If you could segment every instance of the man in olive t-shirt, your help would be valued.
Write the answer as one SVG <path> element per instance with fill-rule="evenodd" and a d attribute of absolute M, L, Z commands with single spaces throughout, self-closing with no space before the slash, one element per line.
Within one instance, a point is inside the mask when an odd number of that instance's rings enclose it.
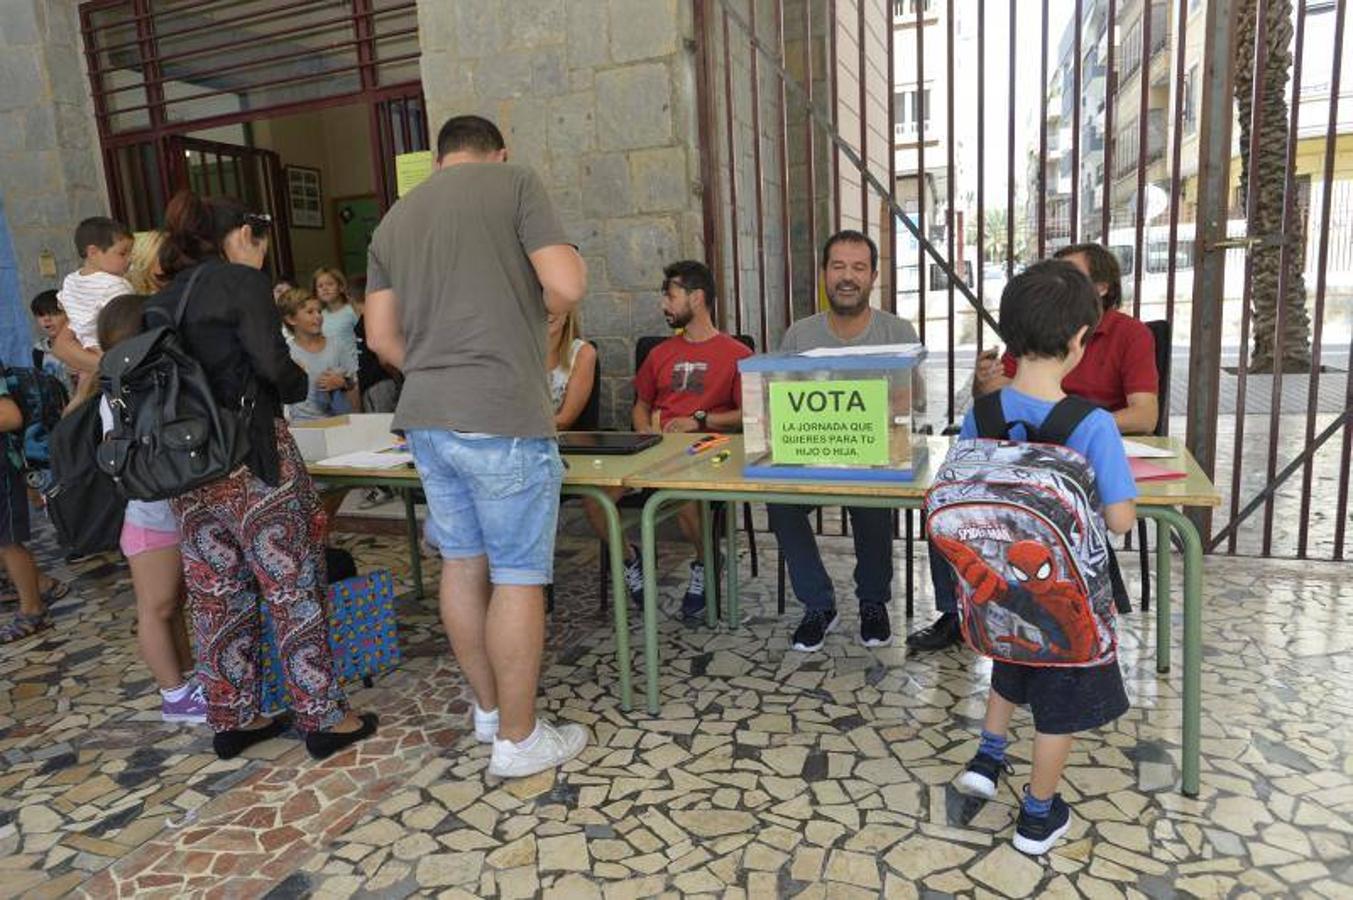
<path fill-rule="evenodd" d="M 393 426 L 405 432 L 429 502 L 429 536 L 444 558 L 440 600 L 442 619 L 455 654 L 475 694 L 475 737 L 493 745 L 489 774 L 520 778 L 560 764 L 580 753 L 588 737 L 580 725 L 554 726 L 534 716 L 544 632 L 544 585 L 551 581 L 562 464 L 558 454 L 545 365 L 547 314 L 566 314 L 581 301 L 586 285 L 585 266 L 560 223 L 538 176 L 526 167 L 508 163 L 502 135 L 494 124 L 475 115 L 450 118 L 439 133 L 437 170 L 389 211 L 371 239 L 365 317 L 368 345 L 386 363 L 404 371 L 405 379 Z"/>

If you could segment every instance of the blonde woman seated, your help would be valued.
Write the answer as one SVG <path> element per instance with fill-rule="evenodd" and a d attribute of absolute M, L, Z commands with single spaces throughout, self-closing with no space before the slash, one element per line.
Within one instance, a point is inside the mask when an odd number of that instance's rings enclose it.
<path fill-rule="evenodd" d="M 592 392 L 596 376 L 597 351 L 590 343 L 580 337 L 580 324 L 578 312 L 574 310 L 565 315 L 548 315 L 548 333 L 547 368 L 549 375 L 551 398 L 555 412 L 554 419 L 557 431 L 571 430 L 585 409 Z"/>

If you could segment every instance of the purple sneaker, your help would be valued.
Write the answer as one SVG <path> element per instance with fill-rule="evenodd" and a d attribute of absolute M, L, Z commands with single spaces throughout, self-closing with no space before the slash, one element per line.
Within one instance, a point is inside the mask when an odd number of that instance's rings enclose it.
<path fill-rule="evenodd" d="M 201 685 L 194 680 L 189 688 L 177 701 L 162 697 L 161 715 L 164 722 L 171 723 L 206 724 L 206 704 Z"/>

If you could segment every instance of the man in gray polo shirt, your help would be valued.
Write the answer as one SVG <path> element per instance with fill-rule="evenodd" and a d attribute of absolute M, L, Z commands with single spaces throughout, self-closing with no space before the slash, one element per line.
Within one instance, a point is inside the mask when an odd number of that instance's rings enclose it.
<path fill-rule="evenodd" d="M 406 433 L 428 500 L 430 538 L 443 555 L 440 602 L 443 623 L 455 655 L 475 695 L 475 737 L 493 745 L 489 773 L 501 777 L 522 777 L 555 766 L 577 755 L 587 743 L 586 731 L 576 724 L 554 726 L 534 716 L 544 633 L 544 585 L 551 582 L 562 463 L 558 454 L 545 363 L 548 314 L 566 314 L 582 300 L 586 285 L 586 267 L 562 227 L 538 176 L 529 168 L 508 163 L 502 134 L 492 122 L 474 115 L 450 118 L 439 132 L 436 172 L 390 209 L 370 241 L 365 319 L 368 345 L 384 362 L 402 370 L 406 378 L 393 425 Z"/>
<path fill-rule="evenodd" d="M 846 230 L 829 237 L 823 252 L 823 281 L 829 309 L 795 322 L 785 334 L 780 350 L 795 353 L 815 348 L 915 343 L 919 338 L 910 322 L 869 305 L 870 292 L 877 278 L 878 250 L 871 238 L 861 232 Z M 805 652 L 820 650 L 827 634 L 839 624 L 833 584 L 823 564 L 809 520 L 809 506 L 769 504 L 770 523 L 786 561 L 792 587 L 806 612 L 792 639 L 792 648 Z M 857 562 L 854 574 L 860 609 L 860 641 L 867 647 L 886 645 L 892 638 L 886 603 L 890 600 L 892 576 L 892 510 L 849 507 Z M 922 388 L 915 395 L 925 396 Z"/>

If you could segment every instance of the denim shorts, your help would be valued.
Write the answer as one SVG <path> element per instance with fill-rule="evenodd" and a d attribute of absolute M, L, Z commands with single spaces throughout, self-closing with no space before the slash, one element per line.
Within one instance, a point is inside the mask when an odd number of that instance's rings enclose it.
<path fill-rule="evenodd" d="M 551 584 L 560 488 L 564 469 L 554 438 L 516 438 L 464 433 L 441 429 L 410 429 L 406 436 L 428 500 L 429 517 L 427 532 L 430 543 L 438 547 L 444 560 L 487 556 L 491 583 L 515 585 Z"/>

